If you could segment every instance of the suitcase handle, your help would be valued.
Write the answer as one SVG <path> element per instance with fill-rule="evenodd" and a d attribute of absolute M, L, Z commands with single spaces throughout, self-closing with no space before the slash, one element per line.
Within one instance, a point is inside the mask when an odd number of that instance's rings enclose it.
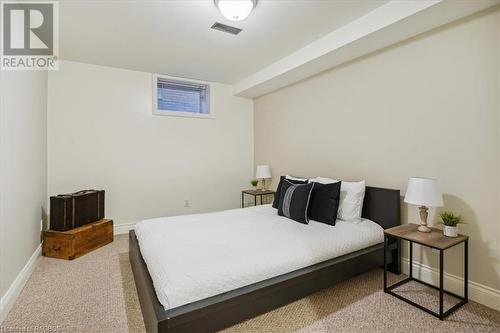
<path fill-rule="evenodd" d="M 67 194 L 62 194 L 56 196 L 58 197 L 70 197 L 76 195 L 88 193 L 93 192 L 97 192 L 96 190 L 92 189 L 88 190 L 84 190 L 73 193 Z"/>
<path fill-rule="evenodd" d="M 96 192 L 96 190 L 92 189 L 88 189 L 90 190 L 83 190 L 73 193 L 74 194 L 78 194 L 90 192 Z"/>

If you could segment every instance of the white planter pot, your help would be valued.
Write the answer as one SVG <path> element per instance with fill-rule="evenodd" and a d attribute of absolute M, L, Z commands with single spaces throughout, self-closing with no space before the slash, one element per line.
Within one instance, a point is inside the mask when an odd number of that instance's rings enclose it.
<path fill-rule="evenodd" d="M 443 232 L 445 236 L 450 237 L 457 237 L 458 235 L 458 230 L 457 226 L 448 226 L 444 225 Z"/>

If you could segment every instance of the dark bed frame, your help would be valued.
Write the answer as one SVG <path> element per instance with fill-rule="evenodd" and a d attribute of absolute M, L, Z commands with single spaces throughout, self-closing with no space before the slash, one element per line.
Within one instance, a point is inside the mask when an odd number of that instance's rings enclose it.
<path fill-rule="evenodd" d="M 345 255 L 281 275 L 221 294 L 167 310 L 159 302 L 149 272 L 140 252 L 138 242 L 134 231 L 129 232 L 129 255 L 147 332 L 200 332 L 217 331 L 289 303 L 359 274 L 383 265 L 383 255 L 384 247 L 382 243 Z M 400 225 L 400 191 L 396 190 L 367 187 L 364 200 L 362 216 L 377 223 L 385 229 Z M 388 269 L 398 275 L 401 271 L 401 247 L 398 241 L 392 240 L 388 247 Z"/>

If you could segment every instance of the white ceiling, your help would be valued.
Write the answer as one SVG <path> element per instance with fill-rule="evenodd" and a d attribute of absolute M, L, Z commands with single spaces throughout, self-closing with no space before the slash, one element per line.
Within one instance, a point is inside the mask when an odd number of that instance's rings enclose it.
<path fill-rule="evenodd" d="M 294 83 L 347 62 L 446 24 L 499 4 L 500 0 L 397 0 L 393 0 L 379 7 L 367 14 L 343 26 L 270 65 L 235 83 L 234 90 L 236 95 L 248 97 L 257 97 Z"/>
<path fill-rule="evenodd" d="M 216 8 L 212 0 L 117 1 L 110 0 L 92 1 L 76 1 L 66 0 L 60 2 L 60 55 L 63 59 L 211 81 L 234 83 L 254 73 L 327 34 L 385 4 L 389 0 L 260 0 L 256 8 L 246 20 L 241 22 L 232 22 L 225 19 Z M 209 28 L 216 21 L 244 29 L 237 37 Z"/>

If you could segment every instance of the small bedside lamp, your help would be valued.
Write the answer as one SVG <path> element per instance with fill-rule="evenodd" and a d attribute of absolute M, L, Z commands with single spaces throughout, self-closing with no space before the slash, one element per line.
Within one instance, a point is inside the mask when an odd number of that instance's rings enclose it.
<path fill-rule="evenodd" d="M 442 194 L 439 188 L 437 179 L 418 177 L 410 177 L 404 201 L 406 203 L 419 206 L 421 222 L 418 231 L 425 232 L 431 232 L 431 229 L 427 225 L 428 207 L 439 207 L 443 206 Z"/>
<path fill-rule="evenodd" d="M 258 165 L 257 167 L 256 174 L 256 178 L 262 180 L 262 191 L 265 191 L 266 189 L 265 179 L 271 178 L 271 173 L 270 169 L 268 165 Z"/>

